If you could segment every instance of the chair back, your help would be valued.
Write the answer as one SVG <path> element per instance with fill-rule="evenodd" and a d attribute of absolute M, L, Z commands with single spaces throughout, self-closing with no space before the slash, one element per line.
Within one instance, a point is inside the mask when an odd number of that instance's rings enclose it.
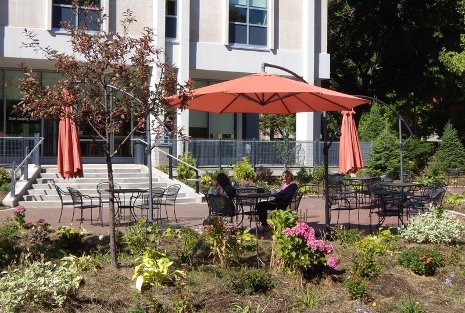
<path fill-rule="evenodd" d="M 434 206 L 437 206 L 441 204 L 443 200 L 446 190 L 444 187 L 439 187 L 441 188 L 436 188 L 431 190 L 430 193 L 431 204 Z"/>
<path fill-rule="evenodd" d="M 290 209 L 297 212 L 302 198 L 303 197 L 303 193 L 299 192 L 296 192 L 292 198 L 291 202 L 289 204 L 289 209 Z"/>
<path fill-rule="evenodd" d="M 53 184 L 54 187 L 57 192 L 58 195 L 61 202 L 62 204 L 63 202 L 63 196 L 65 195 L 69 195 L 69 192 L 64 191 L 63 189 L 55 184 Z"/>
<path fill-rule="evenodd" d="M 68 187 L 68 191 L 73 203 L 73 206 L 76 207 L 81 207 L 83 203 L 82 194 L 77 190 L 71 187 Z"/>
<path fill-rule="evenodd" d="M 209 195 L 208 199 L 208 203 L 210 214 L 210 215 L 215 216 L 226 216 L 231 217 L 235 216 L 236 208 L 236 207 L 232 199 L 229 198 L 222 195 Z"/>
<path fill-rule="evenodd" d="M 181 185 L 179 184 L 172 184 L 174 185 L 170 185 L 165 191 L 164 194 L 165 198 L 175 201 L 179 192 L 181 188 Z"/>
<path fill-rule="evenodd" d="M 108 190 L 110 189 L 110 185 L 109 182 L 104 182 L 97 184 L 96 189 L 99 196 L 101 202 L 109 202 L 110 194 L 110 193 Z M 114 184 L 114 189 L 121 189 L 121 187 L 119 184 L 115 183 Z M 115 197 L 117 197 L 116 194 Z"/>

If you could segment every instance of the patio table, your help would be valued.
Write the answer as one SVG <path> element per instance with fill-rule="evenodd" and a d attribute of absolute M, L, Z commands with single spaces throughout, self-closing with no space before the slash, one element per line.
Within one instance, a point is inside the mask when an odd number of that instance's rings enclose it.
<path fill-rule="evenodd" d="M 136 216 L 134 210 L 136 201 L 144 194 L 148 192 L 148 190 L 143 188 L 122 188 L 114 190 L 115 197 L 115 201 L 118 205 L 118 211 L 117 213 L 120 218 L 121 216 L 121 210 L 129 209 L 130 214 L 134 221 L 136 220 Z M 105 191 L 111 191 L 106 189 Z"/>

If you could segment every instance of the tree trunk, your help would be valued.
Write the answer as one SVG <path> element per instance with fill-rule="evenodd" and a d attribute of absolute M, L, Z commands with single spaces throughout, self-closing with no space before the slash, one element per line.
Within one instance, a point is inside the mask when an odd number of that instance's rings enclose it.
<path fill-rule="evenodd" d="M 106 157 L 107 170 L 109 186 L 109 216 L 110 238 L 110 244 L 111 264 L 113 268 L 118 268 L 118 256 L 116 243 L 116 239 L 115 218 L 114 220 L 115 215 L 114 186 L 114 182 L 112 164 L 112 159 L 108 154 Z"/>

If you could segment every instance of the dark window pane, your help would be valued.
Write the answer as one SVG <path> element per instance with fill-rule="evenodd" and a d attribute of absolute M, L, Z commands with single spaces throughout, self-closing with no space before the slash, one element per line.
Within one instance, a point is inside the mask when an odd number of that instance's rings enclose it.
<path fill-rule="evenodd" d="M 266 19 L 267 15 L 265 10 L 262 10 L 250 9 L 249 14 L 249 23 L 252 24 L 257 25 L 261 25 L 265 26 L 268 24 L 267 23 Z"/>
<path fill-rule="evenodd" d="M 166 15 L 178 16 L 177 15 L 176 0 L 167 0 L 166 3 Z"/>
<path fill-rule="evenodd" d="M 53 4 L 61 4 L 70 5 L 72 4 L 72 0 L 53 0 Z"/>
<path fill-rule="evenodd" d="M 165 20 L 165 36 L 171 38 L 176 38 L 177 32 L 177 24 L 176 26 L 177 18 L 175 17 L 166 17 Z"/>
<path fill-rule="evenodd" d="M 265 27 L 258 27 L 250 26 L 249 31 L 250 31 L 249 36 L 249 44 L 253 45 L 257 45 L 266 46 L 267 44 L 267 28 Z"/>
<path fill-rule="evenodd" d="M 229 41 L 230 43 L 234 43 L 247 44 L 247 26 L 243 25 L 234 24 L 230 23 L 229 26 Z"/>
<path fill-rule="evenodd" d="M 229 21 L 232 22 L 246 23 L 247 21 L 247 9 L 238 7 L 230 6 L 229 15 Z"/>
<path fill-rule="evenodd" d="M 90 10 L 80 9 L 79 12 L 79 25 L 85 24 L 86 25 L 88 30 L 97 31 L 101 30 L 100 29 L 100 22 L 99 24 L 98 20 L 100 17 L 100 10 Z"/>
<path fill-rule="evenodd" d="M 76 26 L 76 18 L 71 8 L 70 7 L 54 6 L 53 5 L 52 12 L 52 27 L 55 28 L 61 28 L 61 22 L 64 21 L 68 21 L 70 22 L 72 26 Z"/>

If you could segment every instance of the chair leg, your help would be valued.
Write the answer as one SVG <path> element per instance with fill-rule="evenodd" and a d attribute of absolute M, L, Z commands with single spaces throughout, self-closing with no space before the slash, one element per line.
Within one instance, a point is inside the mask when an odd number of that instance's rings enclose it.
<path fill-rule="evenodd" d="M 75 221 L 74 220 L 75 208 L 73 205 L 73 212 L 71 222 Z"/>
<path fill-rule="evenodd" d="M 59 224 L 61 221 L 61 219 L 63 211 L 63 208 L 64 206 L 62 202 L 61 206 L 61 210 L 59 218 L 59 222 L 58 220 Z"/>
<path fill-rule="evenodd" d="M 176 224 L 178 222 L 176 214 L 176 201 L 174 201 L 173 204 L 173 210 Z"/>

